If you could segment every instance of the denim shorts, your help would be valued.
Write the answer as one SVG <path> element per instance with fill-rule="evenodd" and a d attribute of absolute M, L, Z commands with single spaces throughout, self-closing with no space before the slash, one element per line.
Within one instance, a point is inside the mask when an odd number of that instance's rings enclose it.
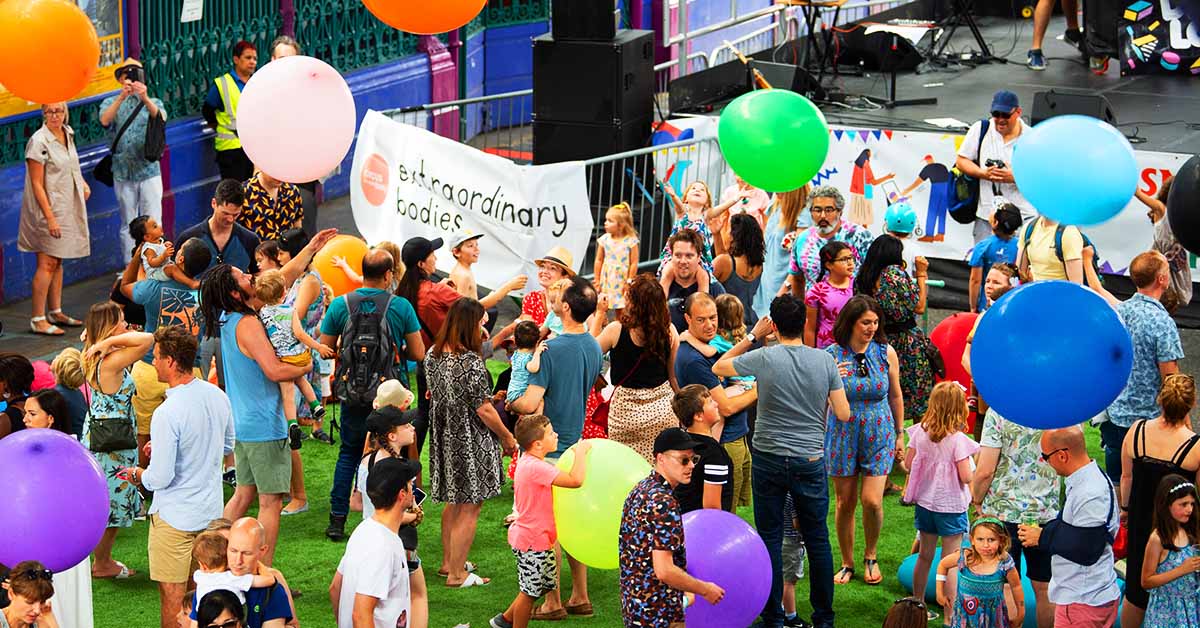
<path fill-rule="evenodd" d="M 969 525 L 967 513 L 943 513 L 931 511 L 919 505 L 915 505 L 914 525 L 919 532 L 941 536 L 949 536 L 968 533 Z"/>

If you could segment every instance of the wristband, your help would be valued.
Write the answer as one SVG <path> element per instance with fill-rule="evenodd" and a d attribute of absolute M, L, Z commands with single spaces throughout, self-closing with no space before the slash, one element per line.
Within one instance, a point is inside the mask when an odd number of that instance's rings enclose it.
<path fill-rule="evenodd" d="M 947 576 L 942 574 L 937 574 L 935 577 L 935 581 L 940 582 L 944 582 L 947 580 Z"/>

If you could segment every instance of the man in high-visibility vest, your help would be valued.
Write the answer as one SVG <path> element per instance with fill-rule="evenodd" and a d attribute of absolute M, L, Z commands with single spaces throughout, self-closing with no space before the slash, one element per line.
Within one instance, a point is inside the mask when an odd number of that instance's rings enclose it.
<path fill-rule="evenodd" d="M 222 179 L 234 179 L 240 182 L 247 180 L 253 175 L 253 164 L 246 155 L 237 134 L 237 110 L 241 93 L 257 66 L 257 52 L 252 43 L 243 40 L 236 43 L 232 50 L 233 70 L 214 79 L 209 88 L 202 107 L 202 116 L 215 131 L 216 162 Z"/>

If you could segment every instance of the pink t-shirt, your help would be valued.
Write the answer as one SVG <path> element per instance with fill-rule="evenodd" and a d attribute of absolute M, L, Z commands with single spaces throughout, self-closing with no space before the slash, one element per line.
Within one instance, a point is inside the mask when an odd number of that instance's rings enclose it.
<path fill-rule="evenodd" d="M 967 485 L 960 482 L 957 469 L 957 462 L 974 455 L 980 446 L 963 432 L 957 432 L 947 436 L 937 443 L 932 442 L 920 424 L 915 424 L 907 428 L 908 444 L 915 452 L 905 494 L 905 501 L 915 503 L 932 512 L 957 514 L 966 512 L 970 503 L 970 493 Z"/>
<path fill-rule="evenodd" d="M 517 516 L 516 521 L 509 527 L 508 542 L 513 549 L 520 551 L 542 551 L 552 549 L 557 539 L 556 529 L 553 515 L 552 486 L 559 473 L 557 468 L 544 460 L 528 455 L 521 455 L 518 461 L 514 478 L 514 505 Z"/>
<path fill-rule="evenodd" d="M 817 314 L 818 328 L 816 338 L 816 348 L 822 349 L 834 343 L 833 329 L 840 312 L 847 302 L 853 295 L 853 283 L 844 288 L 838 288 L 823 280 L 810 287 L 805 297 L 806 306 L 816 308 Z"/>

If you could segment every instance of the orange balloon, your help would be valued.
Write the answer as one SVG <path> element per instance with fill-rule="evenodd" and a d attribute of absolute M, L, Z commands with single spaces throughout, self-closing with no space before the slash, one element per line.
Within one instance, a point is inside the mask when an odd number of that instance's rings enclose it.
<path fill-rule="evenodd" d="M 86 88 L 99 63 L 100 49 L 97 34 L 91 20 L 75 3 L 67 0 L 0 0 L 0 83 L 14 95 L 36 103 L 46 104 L 70 100 Z"/>
<path fill-rule="evenodd" d="M 486 4 L 486 0 L 363 0 L 364 5 L 379 20 L 397 29 L 418 35 L 428 35 L 449 32 L 465 25 L 478 15 Z"/>
<path fill-rule="evenodd" d="M 368 250 L 367 244 L 362 240 L 356 237 L 342 234 L 336 236 L 314 255 L 311 265 L 320 275 L 323 282 L 330 286 L 335 296 L 340 296 L 361 286 L 350 281 L 343 270 L 333 264 L 332 258 L 336 256 L 344 258 L 346 262 L 357 274 L 361 275 L 363 257 Z"/>

